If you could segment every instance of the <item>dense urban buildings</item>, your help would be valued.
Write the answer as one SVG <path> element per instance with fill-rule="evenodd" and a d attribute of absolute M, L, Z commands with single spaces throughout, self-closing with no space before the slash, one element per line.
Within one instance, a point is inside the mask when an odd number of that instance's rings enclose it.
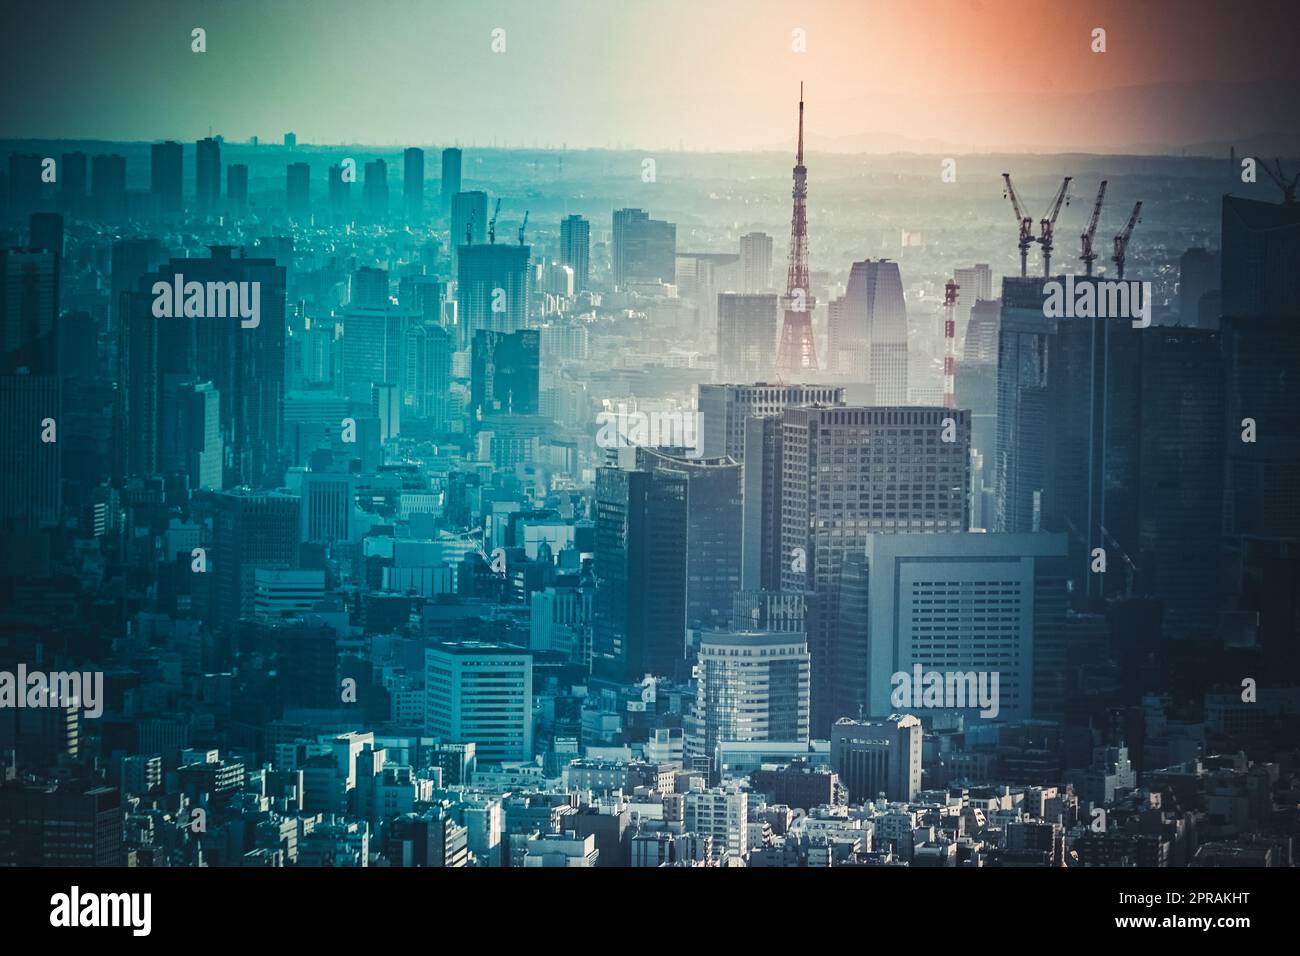
<path fill-rule="evenodd" d="M 895 98 L 872 95 L 872 123 L 841 137 L 831 83 L 737 57 L 705 7 L 691 13 L 731 73 L 722 90 L 699 82 L 685 43 L 645 61 L 647 26 L 601 11 L 629 28 L 572 52 L 587 24 L 540 9 L 542 37 L 511 14 L 501 32 L 467 39 L 459 11 L 439 9 L 437 49 L 408 46 L 430 22 L 414 8 L 374 45 L 369 10 L 338 20 L 349 57 L 311 40 L 318 0 L 290 38 L 280 10 L 223 12 L 293 54 L 274 75 L 214 13 L 206 52 L 179 50 L 202 83 L 151 60 L 188 115 L 153 97 L 74 123 L 89 60 L 107 97 L 128 89 L 86 44 L 63 52 L 59 95 L 17 82 L 30 127 L 2 130 L 0 167 L 0 867 L 788 867 L 792 868 L 1294 866 L 1300 648 L 1300 223 L 1292 163 L 1245 156 L 1291 123 L 1258 105 L 1226 141 L 1209 121 L 1158 155 L 1132 155 L 1151 129 L 1089 149 L 1030 149 L 1037 127 L 1088 124 L 1090 111 L 1061 109 L 991 143 L 941 122 L 923 138 L 880 130 Z M 321 58 L 338 76 L 312 111 L 285 95 Z M 940 98 L 998 130 L 1005 119 L 954 88 Z M 1065 176 L 1075 177 L 1075 202 L 1033 217 Z M 633 98 L 622 74 L 647 62 L 665 67 Z M 1170 92 L 1168 118 L 1214 99 Z M 155 38 L 153 17 L 129 17 L 134 44 Z M 461 76 L 461 45 L 487 60 Z M 730 141 L 703 151 L 699 124 Z M 231 59 L 247 85 L 217 82 Z M 817 26 L 855 14 L 830 4 Z M 982 22 L 1022 29 L 996 8 Z"/>

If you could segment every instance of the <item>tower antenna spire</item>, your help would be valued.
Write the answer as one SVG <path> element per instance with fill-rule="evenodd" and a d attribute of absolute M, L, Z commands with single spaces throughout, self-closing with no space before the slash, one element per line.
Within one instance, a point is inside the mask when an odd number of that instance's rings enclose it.
<path fill-rule="evenodd" d="M 798 146 L 793 174 L 793 205 L 786 292 L 784 299 L 784 318 L 775 371 L 778 379 L 783 382 L 800 379 L 809 371 L 817 372 L 818 366 L 812 327 L 811 314 L 815 303 L 809 289 L 808 247 L 806 214 L 807 170 L 804 164 L 804 114 L 803 85 L 801 81 L 799 108 Z"/>

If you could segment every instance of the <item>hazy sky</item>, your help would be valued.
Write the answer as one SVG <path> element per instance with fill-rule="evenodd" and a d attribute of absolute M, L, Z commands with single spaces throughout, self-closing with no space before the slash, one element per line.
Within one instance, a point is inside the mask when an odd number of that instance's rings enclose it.
<path fill-rule="evenodd" d="M 1029 147 L 1108 151 L 1136 141 L 1196 142 L 1236 116 L 1243 136 L 1273 122 L 1258 86 L 1243 94 L 1258 110 L 1232 102 L 1198 111 L 1197 97 L 1181 91 L 1173 102 L 1105 91 L 1166 83 L 1243 84 L 1273 81 L 1279 105 L 1295 98 L 1297 16 L 1293 0 L 1129 0 L 1081 2 L 1041 0 L 376 0 L 50 0 L 25 6 L 8 0 L 0 44 L 0 136 L 192 140 L 213 131 L 233 141 L 297 131 L 301 142 L 335 143 L 613 146 L 733 150 L 790 147 L 800 79 L 807 85 L 809 139 L 812 148 L 907 148 L 905 140 L 986 149 Z M 207 53 L 191 53 L 191 28 L 207 29 Z M 1092 28 L 1106 28 L 1106 53 L 1090 51 Z M 491 51 L 494 28 L 505 29 L 506 52 Z M 806 53 L 791 50 L 795 29 L 806 31 Z"/>

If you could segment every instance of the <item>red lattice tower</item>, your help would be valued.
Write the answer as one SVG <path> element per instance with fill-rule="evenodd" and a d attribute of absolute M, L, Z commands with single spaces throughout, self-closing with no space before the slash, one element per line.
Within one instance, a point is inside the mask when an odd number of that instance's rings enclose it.
<path fill-rule="evenodd" d="M 799 125 L 796 164 L 793 170 L 793 211 L 784 317 L 776 370 L 780 381 L 796 380 L 804 373 L 818 370 L 811 318 L 815 302 L 809 291 L 806 208 L 806 167 L 804 163 L 803 114 L 803 89 L 801 84 L 799 108 Z"/>
<path fill-rule="evenodd" d="M 957 405 L 955 395 L 955 379 L 956 345 L 954 310 L 957 302 L 959 285 L 951 279 L 945 284 L 944 321 L 945 353 L 943 371 L 943 403 L 946 408 L 955 409 Z"/>

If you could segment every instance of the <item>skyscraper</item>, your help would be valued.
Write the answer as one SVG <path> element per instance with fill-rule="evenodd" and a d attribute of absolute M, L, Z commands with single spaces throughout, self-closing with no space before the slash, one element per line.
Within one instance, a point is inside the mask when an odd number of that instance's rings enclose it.
<path fill-rule="evenodd" d="M 833 304 L 828 332 L 831 355 L 827 366 L 838 375 L 873 384 L 875 405 L 906 404 L 908 381 L 907 320 L 901 277 L 897 264 L 888 260 L 865 260 L 853 264 L 844 297 Z"/>
<path fill-rule="evenodd" d="M 413 224 L 423 222 L 424 186 L 424 150 L 412 147 L 405 150 L 403 156 L 403 191 L 405 211 L 408 222 Z"/>
<path fill-rule="evenodd" d="M 854 720 L 846 717 L 836 721 L 831 734 L 831 766 L 848 789 L 850 803 L 862 803 L 873 801 L 882 794 L 889 800 L 903 802 L 914 800 L 921 787 L 922 752 L 923 731 L 920 720 L 910 715 L 892 715 L 878 720 Z"/>
<path fill-rule="evenodd" d="M 278 492 L 260 493 L 244 489 L 218 493 L 212 528 L 212 552 L 207 573 L 212 575 L 213 594 L 210 612 L 212 620 L 220 626 L 231 627 L 240 620 L 254 616 L 256 569 L 297 568 L 299 563 L 298 538 L 301 503 L 299 497 Z"/>
<path fill-rule="evenodd" d="M 627 283 L 673 283 L 676 272 L 676 224 L 649 218 L 649 214 L 640 209 L 620 209 L 613 212 L 613 251 L 614 283 L 621 290 Z"/>
<path fill-rule="evenodd" d="M 717 351 L 718 361 L 717 377 L 720 382 L 759 382 L 769 379 L 775 370 L 777 343 L 779 332 L 779 303 L 776 294 L 742 295 L 731 293 L 718 293 Z"/>
<path fill-rule="evenodd" d="M 716 628 L 729 626 L 734 595 L 740 587 L 742 510 L 741 501 L 743 467 L 731 458 L 690 458 L 667 449 L 637 447 L 635 458 L 637 469 L 687 480 L 686 592 L 686 625 L 692 628 Z"/>
<path fill-rule="evenodd" d="M 343 165 L 336 164 L 329 167 L 328 180 L 329 201 L 331 214 L 336 224 L 351 221 L 351 182 L 345 179 Z"/>
<path fill-rule="evenodd" d="M 440 188 L 441 204 L 444 215 L 450 210 L 454 196 L 461 192 L 461 186 L 462 150 L 458 148 L 446 148 L 442 151 L 441 160 L 441 175 Z"/>
<path fill-rule="evenodd" d="M 584 217 L 574 214 L 566 217 L 561 223 L 561 263 L 573 269 L 574 283 L 574 291 L 579 293 L 589 288 L 590 250 L 590 223 Z"/>
<path fill-rule="evenodd" d="M 151 145 L 151 191 L 157 199 L 159 214 L 166 220 L 174 220 L 180 217 L 183 211 L 183 146 L 178 142 L 169 141 Z"/>
<path fill-rule="evenodd" d="M 773 238 L 763 232 L 752 232 L 741 236 L 740 243 L 741 289 L 746 295 L 766 292 L 770 289 L 773 258 Z"/>
<path fill-rule="evenodd" d="M 220 144 L 218 140 L 209 137 L 196 142 L 196 208 L 201 215 L 214 213 L 217 208 L 221 193 L 221 173 Z"/>
<path fill-rule="evenodd" d="M 539 406 L 539 373 L 540 333 L 536 330 L 521 330 L 511 333 L 479 329 L 472 340 L 470 428 L 475 431 L 479 429 L 484 418 L 490 415 L 537 415 Z"/>
<path fill-rule="evenodd" d="M 462 349 L 472 342 L 480 330 L 514 332 L 524 328 L 528 324 L 530 247 L 502 243 L 460 246 L 457 259 L 457 294 L 458 340 Z"/>
<path fill-rule="evenodd" d="M 286 207 L 291 219 L 301 222 L 309 219 L 311 206 L 310 195 L 310 165 L 305 162 L 297 162 L 286 165 Z"/>
<path fill-rule="evenodd" d="M 459 249 L 466 245 L 482 245 L 486 240 L 487 214 L 487 193 L 480 191 L 458 192 L 451 198 L 450 213 L 450 245 L 452 273 L 457 276 L 459 269 Z"/>
<path fill-rule="evenodd" d="M 968 528 L 969 414 L 962 410 L 910 407 L 794 407 L 783 412 L 780 458 L 781 591 L 810 591 L 814 600 L 809 616 L 814 736 L 828 731 L 833 715 L 832 685 L 841 567 L 845 558 L 862 554 L 869 533 L 931 533 L 964 531 Z"/>
<path fill-rule="evenodd" d="M 364 196 L 367 215 L 372 222 L 382 222 L 387 219 L 389 211 L 389 190 L 387 164 L 383 159 L 376 159 L 364 165 Z"/>
<path fill-rule="evenodd" d="M 719 742 L 807 742 L 809 735 L 809 658 L 806 636 L 800 633 L 716 631 L 703 632 L 700 639 L 696 710 L 700 723 L 702 754 L 713 760 Z"/>
<path fill-rule="evenodd" d="M 604 467 L 597 470 L 594 566 L 597 582 L 593 627 L 592 667 L 595 677 L 626 683 L 640 680 L 645 674 L 678 675 L 684 662 L 687 511 L 687 482 L 684 478 Z"/>
<path fill-rule="evenodd" d="M 121 217 L 125 208 L 126 176 L 126 158 L 118 154 L 99 154 L 91 158 L 91 206 L 95 215 L 102 219 L 116 219 Z"/>
<path fill-rule="evenodd" d="M 780 417 L 785 408 L 803 405 L 844 405 L 844 387 L 789 384 L 780 385 L 761 383 L 699 384 L 697 405 L 701 416 L 700 426 L 703 455 L 710 458 L 729 456 L 738 461 L 745 461 L 747 420 L 752 417 Z"/>

